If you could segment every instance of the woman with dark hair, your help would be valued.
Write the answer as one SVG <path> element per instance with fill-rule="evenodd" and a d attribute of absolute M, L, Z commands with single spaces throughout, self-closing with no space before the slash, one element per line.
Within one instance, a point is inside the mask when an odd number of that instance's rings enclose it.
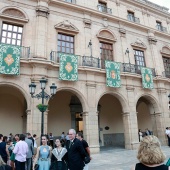
<path fill-rule="evenodd" d="M 33 169 L 35 169 L 35 164 L 38 164 L 39 166 L 38 170 L 49 170 L 51 162 L 50 157 L 51 159 L 51 147 L 47 145 L 48 140 L 46 135 L 42 135 L 41 140 L 42 138 L 42 145 L 37 148 L 37 152 L 36 157 L 34 161 Z"/>
<path fill-rule="evenodd" d="M 7 163 L 9 152 L 8 153 L 8 148 L 6 142 L 3 142 L 3 136 L 4 135 L 0 134 L 0 154 L 4 162 Z"/>
<path fill-rule="evenodd" d="M 67 156 L 67 149 L 63 148 L 64 144 L 64 140 L 62 138 L 61 140 L 57 139 L 56 138 L 55 146 L 56 144 L 56 148 L 52 150 L 51 165 L 50 170 L 67 170 L 67 158 L 66 160 Z"/>

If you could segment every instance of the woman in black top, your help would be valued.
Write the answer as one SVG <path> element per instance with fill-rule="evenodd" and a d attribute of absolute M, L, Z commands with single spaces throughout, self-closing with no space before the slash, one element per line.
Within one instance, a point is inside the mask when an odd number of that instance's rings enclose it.
<path fill-rule="evenodd" d="M 134 169 L 132 170 L 170 170 L 170 168 L 167 166 L 163 164 L 165 160 L 165 156 L 162 151 L 161 148 L 160 143 L 157 137 L 153 136 L 154 135 L 150 135 L 145 137 L 141 140 L 140 145 L 138 151 L 138 153 L 137 157 L 140 163 L 137 163 Z"/>
<path fill-rule="evenodd" d="M 8 155 L 8 149 L 6 145 L 6 142 L 3 142 L 3 136 L 4 135 L 0 134 L 0 154 L 5 163 L 7 163 Z"/>

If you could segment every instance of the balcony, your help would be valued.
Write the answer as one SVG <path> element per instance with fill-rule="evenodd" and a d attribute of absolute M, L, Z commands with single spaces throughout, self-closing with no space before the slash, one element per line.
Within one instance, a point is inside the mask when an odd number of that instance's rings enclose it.
<path fill-rule="evenodd" d="M 131 15 L 127 15 L 127 19 L 130 21 L 137 23 L 140 23 L 140 19 Z"/>
<path fill-rule="evenodd" d="M 89 67 L 94 68 L 105 69 L 105 64 L 104 60 L 102 60 L 99 58 L 92 57 L 88 56 L 78 56 L 78 65 L 81 66 Z M 121 63 L 121 72 L 125 72 L 137 74 L 141 74 L 140 66 L 132 64 L 126 63 Z M 51 61 L 59 64 L 59 56 L 57 51 L 51 51 L 50 55 L 50 59 Z M 152 70 L 152 74 L 154 78 L 156 76 L 155 71 L 155 69 L 151 68 Z"/>
<path fill-rule="evenodd" d="M 167 28 L 160 25 L 158 25 L 156 26 L 157 30 L 158 30 L 162 32 L 168 33 L 167 32 Z"/>
<path fill-rule="evenodd" d="M 63 0 L 66 2 L 76 4 L 76 0 Z"/>
<path fill-rule="evenodd" d="M 170 78 L 170 71 L 165 71 L 162 73 L 163 77 Z"/>
<path fill-rule="evenodd" d="M 30 56 L 30 47 L 27 47 L 21 46 L 21 53 L 20 58 L 28 59 Z"/>
<path fill-rule="evenodd" d="M 105 13 L 113 14 L 112 13 L 112 9 L 106 7 L 106 6 L 98 4 L 100 5 L 97 6 L 98 10 L 99 11 Z"/>

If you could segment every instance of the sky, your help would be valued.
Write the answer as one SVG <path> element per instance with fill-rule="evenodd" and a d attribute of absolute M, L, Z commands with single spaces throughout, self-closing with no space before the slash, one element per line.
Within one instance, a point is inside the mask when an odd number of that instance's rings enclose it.
<path fill-rule="evenodd" d="M 170 9 L 170 0 L 148 0 L 159 5 L 166 7 Z M 170 10 L 169 9 L 169 11 L 170 11 Z"/>

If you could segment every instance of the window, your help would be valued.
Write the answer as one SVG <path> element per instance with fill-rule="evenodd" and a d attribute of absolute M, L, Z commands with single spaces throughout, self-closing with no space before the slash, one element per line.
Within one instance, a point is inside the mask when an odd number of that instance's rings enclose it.
<path fill-rule="evenodd" d="M 135 60 L 136 65 L 145 67 L 146 65 L 145 66 L 144 52 L 139 50 L 134 50 L 134 54 Z"/>
<path fill-rule="evenodd" d="M 158 21 L 156 21 L 157 27 L 158 30 L 162 31 L 162 23 Z"/>
<path fill-rule="evenodd" d="M 97 6 L 99 11 L 101 12 L 110 13 L 111 15 L 112 11 L 110 8 L 107 8 L 107 4 L 99 1 L 98 6 Z"/>
<path fill-rule="evenodd" d="M 101 63 L 101 67 L 104 68 L 105 59 L 106 60 L 113 60 L 113 45 L 112 44 L 100 42 L 100 53 Z"/>
<path fill-rule="evenodd" d="M 66 53 L 73 54 L 74 54 L 74 37 L 72 36 L 59 33 L 58 36 L 58 52 Z"/>
<path fill-rule="evenodd" d="M 21 26 L 11 24 L 3 23 L 2 28 L 1 39 L 1 43 L 3 43 L 15 45 L 21 46 L 22 41 L 22 37 L 23 27 Z"/>
<path fill-rule="evenodd" d="M 163 61 L 165 72 L 166 77 L 170 78 L 170 58 L 164 57 L 163 56 Z"/>
<path fill-rule="evenodd" d="M 133 12 L 128 11 L 128 18 L 130 21 L 134 21 L 134 17 L 135 17 Z"/>

